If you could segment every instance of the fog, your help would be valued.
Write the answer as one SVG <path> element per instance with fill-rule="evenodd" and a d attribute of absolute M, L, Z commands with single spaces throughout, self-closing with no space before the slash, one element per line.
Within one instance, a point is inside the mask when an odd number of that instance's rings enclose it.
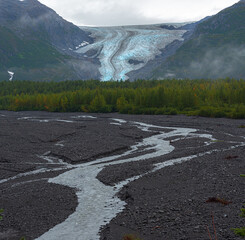
<path fill-rule="evenodd" d="M 221 47 L 217 49 L 213 49 L 206 52 L 204 56 L 198 61 L 193 61 L 190 65 L 188 71 L 193 78 L 197 78 L 201 77 L 208 78 L 220 78 L 233 77 L 240 78 L 244 77 L 245 71 L 245 47 L 239 46 L 227 45 Z"/>

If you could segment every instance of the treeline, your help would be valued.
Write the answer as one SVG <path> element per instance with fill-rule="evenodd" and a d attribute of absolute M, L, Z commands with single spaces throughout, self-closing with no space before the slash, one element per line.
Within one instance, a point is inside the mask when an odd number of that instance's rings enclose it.
<path fill-rule="evenodd" d="M 134 82 L 124 81 L 118 81 L 102 82 L 93 80 L 87 81 L 83 81 L 49 82 L 32 82 L 26 81 L 0 82 L 0 109 L 5 110 L 21 111 L 26 110 L 36 110 L 58 112 L 74 112 L 78 111 L 89 112 L 117 112 L 131 114 L 179 114 L 196 115 L 210 117 L 218 117 L 245 118 L 245 80 L 224 79 L 226 80 L 164 80 L 160 81 L 156 80 L 149 81 L 139 80 Z"/>

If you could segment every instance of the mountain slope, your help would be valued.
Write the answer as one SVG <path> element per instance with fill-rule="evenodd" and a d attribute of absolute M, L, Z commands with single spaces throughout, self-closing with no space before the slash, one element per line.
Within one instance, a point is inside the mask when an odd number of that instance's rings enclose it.
<path fill-rule="evenodd" d="M 23 40 L 11 31 L 5 27 L 0 27 L 0 56 L 1 54 L 0 62 L 1 66 L 10 67 L 23 67 L 27 68 L 34 67 L 41 67 L 47 64 L 51 64 L 59 62 L 63 60 L 64 56 L 51 46 L 47 43 L 39 40 Z"/>
<path fill-rule="evenodd" d="M 92 42 L 92 39 L 83 31 L 78 27 L 59 16 L 56 12 L 42 4 L 36 0 L 26 0 L 22 1 L 16 0 L 0 0 L 0 25 L 7 27 L 17 34 L 19 37 L 31 39 L 38 39 L 45 40 L 49 42 L 54 46 L 62 50 L 64 49 L 66 50 L 70 48 L 73 49 L 77 46 L 83 41 Z"/>
<path fill-rule="evenodd" d="M 18 79 L 38 81 L 36 80 L 43 80 L 47 81 L 54 80 L 62 80 L 62 76 L 65 79 L 76 79 L 76 75 L 72 69 L 66 66 L 66 63 L 71 60 L 69 56 L 65 56 L 60 53 L 53 47 L 49 44 L 43 41 L 39 40 L 24 40 L 20 38 L 15 34 L 11 31 L 5 27 L 0 27 L 0 80 L 5 80 L 9 79 L 8 70 L 13 71 Z"/>
<path fill-rule="evenodd" d="M 85 79 L 93 76 L 97 77 L 99 74 L 95 66 L 97 63 L 86 60 L 74 53 L 74 49 L 84 41 L 89 42 L 93 41 L 88 34 L 76 26 L 64 20 L 51 9 L 43 5 L 36 0 L 26 0 L 22 1 L 16 0 L 0 0 L 0 80 L 4 80 L 8 79 L 7 69 L 15 72 L 15 78 L 19 79 L 34 80 L 56 80 L 79 79 Z M 90 64 L 90 67 L 84 67 Z M 91 74 L 89 73 L 92 68 Z"/>
<path fill-rule="evenodd" d="M 199 24 L 191 38 L 178 49 L 175 54 L 168 58 L 166 62 L 159 67 L 155 69 L 151 76 L 154 78 L 165 78 L 169 76 L 180 78 L 217 78 L 226 77 L 245 78 L 245 1 L 240 1 L 240 2 L 222 11 L 216 15 Z"/>

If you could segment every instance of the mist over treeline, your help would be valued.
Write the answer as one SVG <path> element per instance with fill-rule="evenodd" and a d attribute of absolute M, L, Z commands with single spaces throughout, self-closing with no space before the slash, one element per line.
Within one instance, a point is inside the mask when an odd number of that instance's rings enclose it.
<path fill-rule="evenodd" d="M 202 59 L 198 61 L 193 61 L 189 67 L 188 71 L 190 72 L 192 77 L 196 77 L 217 78 L 232 77 L 234 76 L 242 78 L 245 73 L 245 47 L 239 46 L 241 47 L 231 46 L 223 46 L 219 48 L 207 51 L 204 55 Z"/>
<path fill-rule="evenodd" d="M 46 82 L 34 82 L 26 81 L 0 82 L 0 110 L 25 111 L 30 111 L 71 112 L 117 112 L 129 114 L 179 114 L 196 115 L 208 117 L 216 117 L 245 118 L 245 81 L 232 79 L 208 80 L 173 80 L 153 80 L 149 81 L 143 80 L 139 80 L 134 82 L 124 81 L 118 81 L 102 82 L 94 80 L 86 81 Z"/>
<path fill-rule="evenodd" d="M 202 44 L 195 46 L 191 45 L 192 51 L 187 46 L 183 49 L 180 49 L 175 56 L 170 57 L 168 62 L 165 65 L 163 64 L 159 72 L 155 74 L 158 79 L 160 74 L 164 77 L 180 78 L 201 79 L 211 79 L 230 78 L 234 78 L 239 79 L 244 78 L 245 74 L 245 44 L 241 45 L 235 44 L 229 44 L 222 45 L 218 47 L 207 47 L 204 45 L 209 43 L 207 39 L 204 41 L 200 40 Z"/>

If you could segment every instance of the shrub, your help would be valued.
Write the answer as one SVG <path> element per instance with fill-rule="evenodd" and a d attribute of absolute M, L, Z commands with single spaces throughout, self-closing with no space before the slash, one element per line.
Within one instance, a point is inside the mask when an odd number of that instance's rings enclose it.
<path fill-rule="evenodd" d="M 201 107 L 200 110 L 197 111 L 197 115 L 204 117 L 213 117 L 217 118 L 226 117 L 227 114 L 224 111 L 224 110 L 217 108 L 209 106 L 204 106 L 206 107 Z"/>
<path fill-rule="evenodd" d="M 243 105 L 238 105 L 240 106 L 235 106 L 237 107 L 232 110 L 234 111 L 232 111 L 230 116 L 235 119 L 244 119 L 245 117 L 245 106 Z"/>

